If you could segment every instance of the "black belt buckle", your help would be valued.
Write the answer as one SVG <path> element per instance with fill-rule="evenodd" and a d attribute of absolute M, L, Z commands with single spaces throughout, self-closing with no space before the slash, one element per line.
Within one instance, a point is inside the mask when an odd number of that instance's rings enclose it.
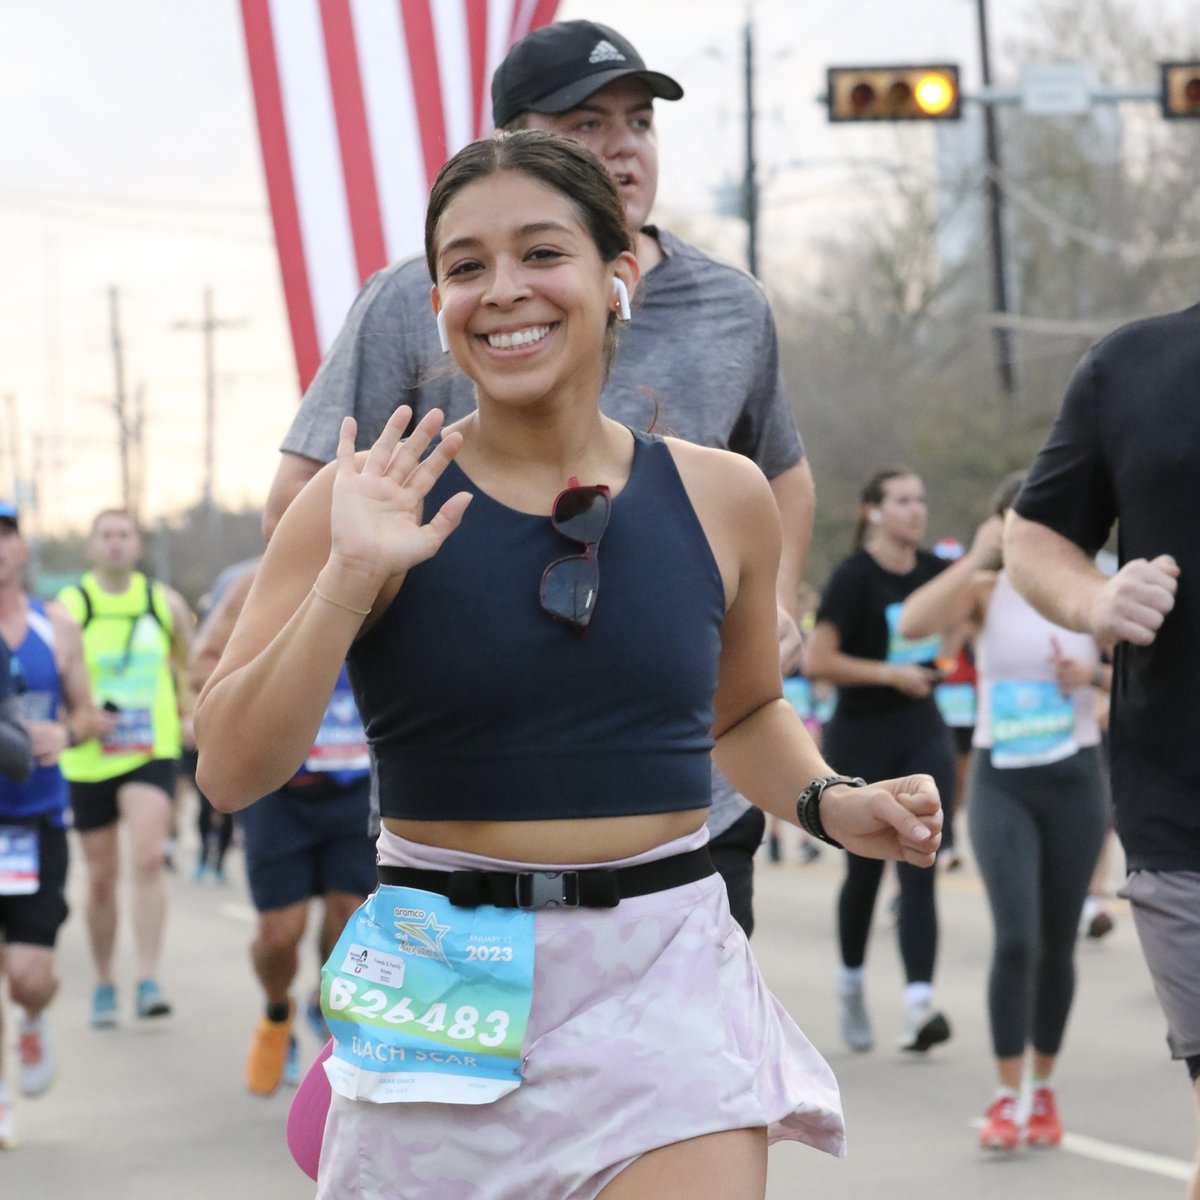
<path fill-rule="evenodd" d="M 580 906 L 579 872 L 575 871 L 551 872 L 520 872 L 516 877 L 515 887 L 516 907 L 525 910 L 532 910 L 558 908 L 576 908 Z"/>

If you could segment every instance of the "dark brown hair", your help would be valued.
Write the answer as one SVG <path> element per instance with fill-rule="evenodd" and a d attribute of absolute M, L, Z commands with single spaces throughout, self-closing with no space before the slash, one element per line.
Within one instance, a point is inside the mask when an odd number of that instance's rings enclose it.
<path fill-rule="evenodd" d="M 915 472 L 901 464 L 881 469 L 871 476 L 862 489 L 860 495 L 860 513 L 856 524 L 853 543 L 854 549 L 860 549 L 863 545 L 869 522 L 865 511 L 867 507 L 881 504 L 885 494 L 885 485 L 894 479 L 915 476 Z"/>
<path fill-rule="evenodd" d="M 523 174 L 559 192 L 573 205 L 604 263 L 614 261 L 621 252 L 635 250 L 623 203 L 612 178 L 598 158 L 582 144 L 560 135 L 538 130 L 516 130 L 470 143 L 444 164 L 432 187 L 425 221 L 425 255 L 431 281 L 436 282 L 436 236 L 438 224 L 449 202 L 467 185 L 494 174 L 507 171 Z"/>

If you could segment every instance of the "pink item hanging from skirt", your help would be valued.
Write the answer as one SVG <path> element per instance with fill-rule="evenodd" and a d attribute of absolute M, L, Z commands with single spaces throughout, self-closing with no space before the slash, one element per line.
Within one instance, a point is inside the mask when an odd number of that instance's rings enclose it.
<path fill-rule="evenodd" d="M 328 1045 L 301 1084 L 288 1117 L 288 1143 L 298 1164 L 319 1182 L 318 1200 L 532 1200 L 591 1200 L 625 1167 L 652 1149 L 708 1133 L 766 1125 L 769 1141 L 798 1140 L 840 1157 L 846 1150 L 838 1088 L 832 1071 L 766 987 L 742 930 L 730 914 L 723 880 L 716 874 L 695 883 L 622 901 L 616 909 L 547 910 L 536 913 L 534 999 L 523 1056 L 523 1085 L 493 1104 L 474 1106 L 421 1103 L 373 1104 L 332 1095 L 323 1067 Z M 526 870 L 532 866 L 428 847 L 384 831 L 379 840 L 380 863 L 440 870 Z M 704 845 L 708 833 L 700 831 L 609 867 L 652 861 Z"/>

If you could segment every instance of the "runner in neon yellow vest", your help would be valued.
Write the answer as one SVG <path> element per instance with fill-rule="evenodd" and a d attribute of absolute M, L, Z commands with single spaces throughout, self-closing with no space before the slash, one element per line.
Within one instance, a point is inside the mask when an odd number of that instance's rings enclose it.
<path fill-rule="evenodd" d="M 84 629 L 85 659 L 98 704 L 114 704 L 119 710 L 115 730 L 102 739 L 94 739 L 64 753 L 62 767 L 71 782 L 97 782 L 127 773 L 152 759 L 177 759 L 181 746 L 181 723 L 171 662 L 173 616 L 162 585 L 135 571 L 126 590 L 116 595 L 103 589 L 93 571 L 84 575 L 77 586 L 65 587 L 58 598 Z"/>
<path fill-rule="evenodd" d="M 142 539 L 130 514 L 107 509 L 94 519 L 88 549 L 94 569 L 58 597 L 83 628 L 84 656 L 95 700 L 104 709 L 102 734 L 63 754 L 62 769 L 71 786 L 71 808 L 89 872 L 88 927 L 97 975 L 91 1022 L 97 1029 L 116 1025 L 118 1009 L 113 963 L 117 927 L 118 821 L 126 824 L 133 856 L 134 930 L 138 970 L 136 1014 L 139 1018 L 166 1016 L 171 1010 L 156 979 L 167 906 L 162 874 L 181 742 L 190 739 L 191 692 L 186 679 L 192 618 L 181 596 L 161 583 L 153 583 L 135 567 L 142 554 Z"/>

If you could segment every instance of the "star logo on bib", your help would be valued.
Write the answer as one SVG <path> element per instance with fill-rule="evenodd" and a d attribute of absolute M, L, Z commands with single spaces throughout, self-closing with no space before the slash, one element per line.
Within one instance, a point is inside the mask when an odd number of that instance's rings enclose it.
<path fill-rule="evenodd" d="M 435 958 L 444 963 L 449 963 L 443 948 L 444 937 L 450 932 L 450 926 L 439 924 L 434 912 L 427 912 L 423 921 L 407 920 L 395 922 L 396 935 L 402 951 L 407 951 L 422 957 Z"/>

